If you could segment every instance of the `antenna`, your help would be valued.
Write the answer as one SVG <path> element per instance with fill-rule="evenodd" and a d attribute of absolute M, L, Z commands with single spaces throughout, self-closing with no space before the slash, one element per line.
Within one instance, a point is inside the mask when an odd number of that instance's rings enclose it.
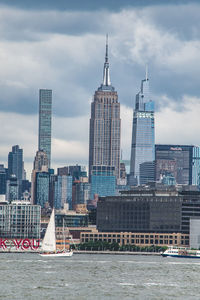
<path fill-rule="evenodd" d="M 148 64 L 146 64 L 146 74 L 145 79 L 147 82 L 148 78 Z"/>

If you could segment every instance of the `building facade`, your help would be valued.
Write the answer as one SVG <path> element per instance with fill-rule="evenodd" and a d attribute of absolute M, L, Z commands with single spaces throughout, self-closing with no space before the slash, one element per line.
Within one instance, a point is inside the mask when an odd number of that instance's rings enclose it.
<path fill-rule="evenodd" d="M 161 145 L 155 145 L 156 170 L 156 181 L 159 181 L 162 177 L 166 175 L 170 175 L 174 177 L 177 184 L 192 185 L 199 185 L 200 167 L 200 148 L 192 145 L 165 145 L 159 144 Z"/>
<path fill-rule="evenodd" d="M 94 230 L 90 232 L 81 232 L 80 239 L 81 243 L 86 243 L 90 241 L 95 241 L 93 242 L 99 241 L 111 243 L 118 243 L 120 246 L 125 245 L 134 245 L 140 247 L 145 247 L 156 246 L 161 247 L 166 246 L 185 247 L 189 247 L 189 234 L 175 233 L 164 233 L 146 232 L 148 233 L 140 232 L 99 232 L 98 230 Z M 104 249 L 99 249 L 102 250 Z"/>
<path fill-rule="evenodd" d="M 6 200 L 10 203 L 15 200 L 18 200 L 19 198 L 19 181 L 18 181 L 16 176 L 14 175 L 15 174 L 11 175 L 9 179 L 6 182 Z"/>
<path fill-rule="evenodd" d="M 0 165 L 0 195 L 5 195 L 6 193 L 6 187 L 7 173 L 7 169 L 3 167 L 5 166 L 1 164 Z"/>
<path fill-rule="evenodd" d="M 57 177 L 56 175 L 56 179 L 54 183 L 54 194 L 55 192 L 54 201 L 54 207 L 57 209 L 63 209 L 66 204 L 68 205 L 68 209 L 72 210 L 72 176 L 68 176 L 64 175 L 62 176 L 58 175 Z"/>
<path fill-rule="evenodd" d="M 95 197 L 95 195 L 104 196 L 114 196 L 116 193 L 116 184 L 115 167 L 109 166 L 93 166 L 91 174 L 91 188 L 90 199 L 94 199 Z"/>
<path fill-rule="evenodd" d="M 36 173 L 35 184 L 35 204 L 41 206 L 41 208 L 45 208 L 46 204 L 47 206 L 49 202 L 49 190 L 50 180 L 50 176 L 48 172 L 38 172 Z"/>
<path fill-rule="evenodd" d="M 8 153 L 8 178 L 9 180 L 12 175 L 15 175 L 17 179 L 19 187 L 18 192 L 19 192 L 18 197 L 18 199 L 20 199 L 22 194 L 21 187 L 23 178 L 24 180 L 24 168 L 23 153 L 23 149 L 20 149 L 18 145 L 16 145 L 12 147 L 12 151 Z"/>
<path fill-rule="evenodd" d="M 155 163 L 154 161 L 152 162 L 145 162 L 141 164 L 140 164 L 139 168 L 140 176 L 139 174 L 140 178 L 140 183 L 141 185 L 146 184 L 149 182 L 151 182 L 155 181 Z"/>
<path fill-rule="evenodd" d="M 39 133 L 38 146 L 38 150 L 42 150 L 46 152 L 48 159 L 48 166 L 50 169 L 51 161 L 51 130 L 52 110 L 52 90 L 46 89 L 40 89 L 39 92 Z"/>
<path fill-rule="evenodd" d="M 86 206 L 90 198 L 90 187 L 91 187 L 90 183 L 86 182 L 83 182 L 79 180 L 77 180 L 73 182 L 73 209 L 76 209 L 76 206 L 82 204 Z"/>
<path fill-rule="evenodd" d="M 106 51 L 104 67 L 103 74 L 103 82 L 96 92 L 95 92 L 93 101 L 91 104 L 90 132 L 89 139 L 89 181 L 91 181 L 92 170 L 94 166 L 106 166 L 115 167 L 115 174 L 116 178 L 119 178 L 120 166 L 120 149 L 121 129 L 120 108 L 120 104 L 118 101 L 118 95 L 113 86 L 111 85 L 109 73 L 108 50 L 108 43 L 106 43 Z"/>
<path fill-rule="evenodd" d="M 131 153 L 130 168 L 129 185 L 136 185 L 140 184 L 140 164 L 147 162 L 153 162 L 155 159 L 155 143 L 154 120 L 154 102 L 150 99 L 149 84 L 149 79 L 146 73 L 146 77 L 141 83 L 141 88 L 140 92 L 136 96 L 135 105 L 135 109 L 133 114 L 132 137 Z"/>
<path fill-rule="evenodd" d="M 100 198 L 97 204 L 97 230 L 104 232 L 144 232 L 167 233 L 179 232 L 185 234 L 189 234 L 190 226 L 190 217 L 200 217 L 200 193 L 197 189 L 193 190 L 188 187 L 178 187 L 178 189 L 173 186 L 173 187 L 160 186 L 155 188 L 147 186 L 147 187 L 140 188 L 128 191 L 122 191 L 120 196 L 112 197 L 104 197 Z"/>
<path fill-rule="evenodd" d="M 16 238 L 17 239 L 26 239 L 24 238 L 33 239 L 40 239 L 40 226 L 41 210 L 40 206 L 34 205 L 30 205 L 30 201 L 29 203 L 17 201 L 11 204 L 5 205 L 0 204 L 0 237 L 10 239 Z"/>

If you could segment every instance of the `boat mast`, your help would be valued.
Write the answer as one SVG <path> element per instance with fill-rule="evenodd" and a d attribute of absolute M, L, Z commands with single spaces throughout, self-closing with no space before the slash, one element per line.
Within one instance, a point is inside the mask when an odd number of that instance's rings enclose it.
<path fill-rule="evenodd" d="M 64 247 L 64 251 L 65 249 L 65 241 L 64 228 L 64 215 L 63 217 L 63 237 Z"/>

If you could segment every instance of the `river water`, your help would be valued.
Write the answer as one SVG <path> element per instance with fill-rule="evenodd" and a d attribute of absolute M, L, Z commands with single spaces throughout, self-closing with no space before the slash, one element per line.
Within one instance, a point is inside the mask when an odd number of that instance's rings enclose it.
<path fill-rule="evenodd" d="M 184 299 L 189 300 L 200 299 L 200 259 L 168 258 L 163 258 L 159 256 L 110 255 L 75 254 L 71 257 L 61 258 L 45 258 L 41 257 L 37 254 L 28 254 L 0 253 L 0 299 L 11 300 L 15 299 L 20 300 L 45 300 L 76 299 L 85 300 L 118 299 L 122 300 L 127 299 L 151 300 L 172 299 Z"/>

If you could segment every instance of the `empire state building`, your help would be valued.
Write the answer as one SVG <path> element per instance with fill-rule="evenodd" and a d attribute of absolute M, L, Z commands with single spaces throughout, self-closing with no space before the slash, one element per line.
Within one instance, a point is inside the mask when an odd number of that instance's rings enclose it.
<path fill-rule="evenodd" d="M 115 177 L 119 179 L 120 155 L 120 143 L 121 129 L 120 108 L 120 104 L 118 101 L 118 95 L 111 83 L 110 78 L 109 72 L 108 49 L 108 40 L 106 40 L 106 48 L 105 61 L 103 71 L 103 81 L 101 85 L 95 92 L 93 100 L 91 104 L 90 132 L 89 141 L 89 177 L 91 178 L 92 173 L 93 169 L 104 170 L 114 170 Z"/>

